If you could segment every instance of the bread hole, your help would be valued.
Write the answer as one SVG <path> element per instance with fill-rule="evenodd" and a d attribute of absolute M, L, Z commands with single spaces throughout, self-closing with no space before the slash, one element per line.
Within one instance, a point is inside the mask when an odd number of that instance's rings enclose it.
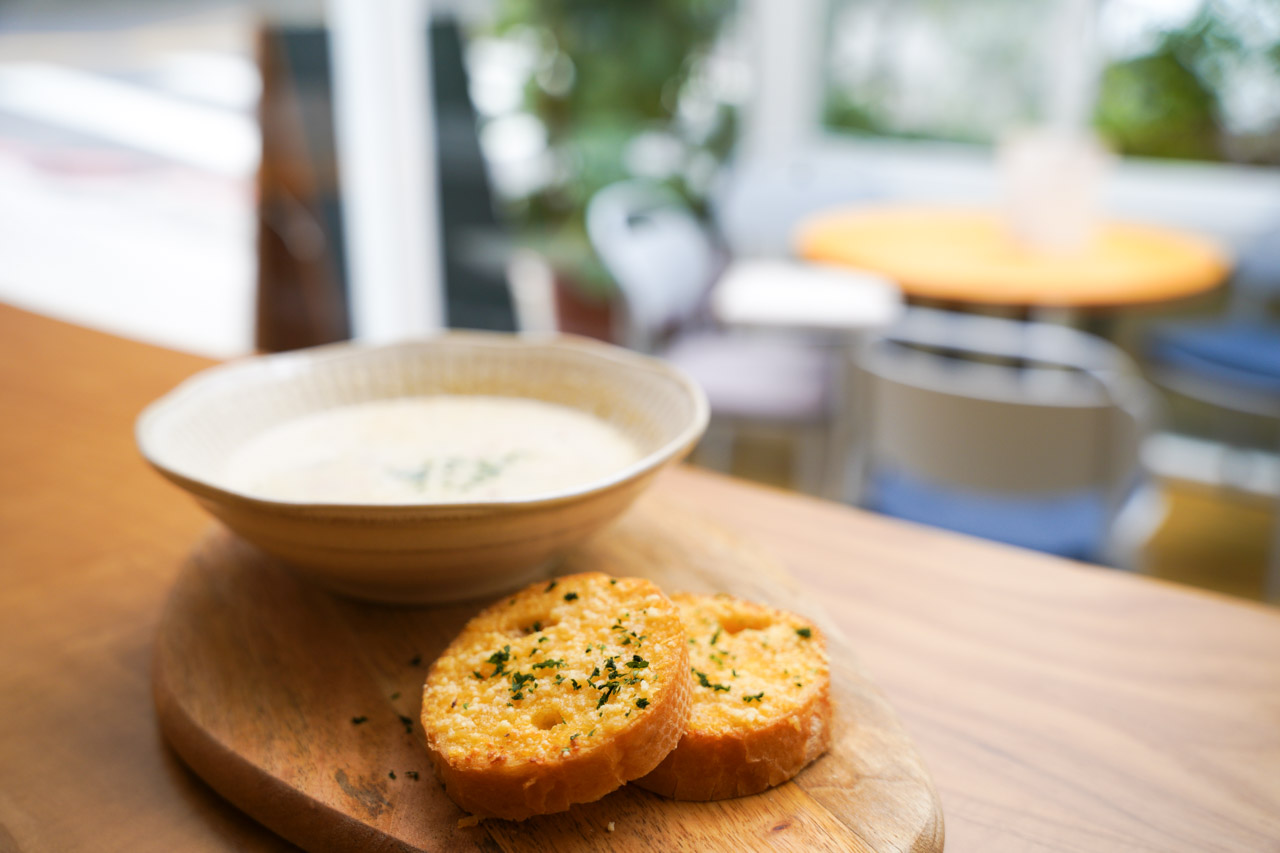
<path fill-rule="evenodd" d="M 564 723 L 563 716 L 557 708 L 543 708 L 539 710 L 533 715 L 532 720 L 533 724 L 540 730 L 547 730 Z"/>
<path fill-rule="evenodd" d="M 511 637 L 521 637 L 536 633 L 542 632 L 558 624 L 558 619 L 548 613 L 540 616 L 536 615 L 532 617 L 526 615 L 522 616 L 517 623 L 506 631 Z"/>
<path fill-rule="evenodd" d="M 735 614 L 721 622 L 721 629 L 728 634 L 736 634 L 744 630 L 763 630 L 774 624 L 773 618 L 768 614 Z"/>

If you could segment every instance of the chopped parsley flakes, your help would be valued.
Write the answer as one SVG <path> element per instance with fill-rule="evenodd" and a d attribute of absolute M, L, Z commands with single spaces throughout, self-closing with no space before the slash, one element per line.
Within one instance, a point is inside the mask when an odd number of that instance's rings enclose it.
<path fill-rule="evenodd" d="M 527 674 L 518 672 L 511 673 L 510 687 L 512 699 L 517 700 L 525 698 L 523 692 L 526 687 L 531 690 L 536 687 L 536 677 L 531 674 Z"/>
<path fill-rule="evenodd" d="M 505 645 L 501 651 L 496 651 L 485 660 L 496 667 L 491 676 L 496 676 L 505 673 L 505 665 L 511 660 L 510 645 Z"/>
<path fill-rule="evenodd" d="M 706 674 L 700 671 L 691 668 L 691 670 L 697 678 L 700 686 L 717 691 L 728 691 L 731 689 L 728 686 L 711 682 Z"/>
<path fill-rule="evenodd" d="M 616 681 L 611 681 L 603 685 L 601 694 L 597 704 L 597 709 L 601 708 L 620 688 L 620 683 Z"/>

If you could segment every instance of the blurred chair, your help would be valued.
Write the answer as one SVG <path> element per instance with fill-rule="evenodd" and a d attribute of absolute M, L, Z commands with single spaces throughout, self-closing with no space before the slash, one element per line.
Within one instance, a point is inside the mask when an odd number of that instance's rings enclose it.
<path fill-rule="evenodd" d="M 737 258 L 785 256 L 791 254 L 796 227 L 816 213 L 884 199 L 885 192 L 871 169 L 844 150 L 829 151 L 819 147 L 808 146 L 789 155 L 736 159 L 721 170 L 712 188 L 710 207 L 717 230 Z"/>
<path fill-rule="evenodd" d="M 1142 543 L 1153 533 L 1164 513 L 1158 493 L 1142 476 L 1139 447 L 1151 424 L 1154 398 L 1126 355 L 1103 340 L 1063 327 L 911 308 L 903 322 L 862 350 L 853 376 L 859 417 L 852 475 L 856 502 L 891 515 L 1076 559 L 1134 567 Z"/>
<path fill-rule="evenodd" d="M 750 273 L 740 265 L 729 266 L 724 278 L 731 289 L 721 303 L 737 311 L 733 320 L 752 329 L 726 330 L 719 328 L 708 298 L 712 286 L 726 269 L 725 257 L 708 232 L 674 191 L 647 181 L 626 181 L 606 187 L 593 198 L 587 210 L 587 231 L 593 247 L 618 286 L 623 304 L 620 340 L 633 348 L 661 355 L 693 376 L 707 392 L 714 420 L 697 454 L 703 463 L 726 471 L 731 466 L 735 437 L 747 433 L 788 439 L 792 445 L 792 478 L 798 488 L 815 493 L 829 490 L 833 430 L 838 392 L 839 347 L 843 335 L 887 324 L 901 300 L 894 288 L 884 282 L 834 270 L 816 273 L 801 265 L 770 263 Z M 835 277 L 856 296 L 840 301 L 837 311 L 825 310 L 819 290 L 831 288 Z M 760 298 L 761 287 L 775 288 L 778 304 L 809 307 L 807 311 L 770 311 Z M 813 332 L 826 329 L 826 338 Z"/>
<path fill-rule="evenodd" d="M 1232 296 L 1224 317 L 1206 322 L 1161 324 L 1149 333 L 1147 351 L 1155 381 L 1173 391 L 1223 409 L 1268 417 L 1280 417 L 1280 322 L 1275 311 L 1280 305 L 1280 224 L 1269 231 L 1242 253 L 1231 282 Z"/>
<path fill-rule="evenodd" d="M 841 266 L 831 266 L 785 260 L 734 261 L 716 283 L 710 294 L 711 314 L 720 325 L 736 329 L 788 329 L 836 339 L 886 328 L 900 316 L 903 309 L 903 295 L 898 287 L 882 276 Z"/>
<path fill-rule="evenodd" d="M 1168 390 L 1216 408 L 1229 415 L 1236 413 L 1280 420 L 1280 318 L 1280 224 L 1267 231 L 1242 253 L 1231 282 L 1231 299 L 1223 317 L 1203 322 L 1161 324 L 1149 332 L 1146 349 L 1153 380 Z M 1280 600 L 1280 506 L 1278 502 L 1274 539 L 1271 550 L 1265 594 L 1270 600 Z M 1229 434 L 1217 436 L 1224 446 L 1220 475 L 1221 485 L 1231 488 L 1239 484 L 1231 474 L 1232 447 Z"/>
<path fill-rule="evenodd" d="M 667 187 L 647 181 L 635 180 L 616 183 L 602 189 L 591 200 L 586 211 L 588 236 L 592 247 L 619 288 L 623 303 L 616 336 L 625 346 L 650 353 L 662 348 L 665 339 L 695 323 L 708 319 L 703 311 L 709 286 L 725 268 L 727 259 L 679 195 Z"/>

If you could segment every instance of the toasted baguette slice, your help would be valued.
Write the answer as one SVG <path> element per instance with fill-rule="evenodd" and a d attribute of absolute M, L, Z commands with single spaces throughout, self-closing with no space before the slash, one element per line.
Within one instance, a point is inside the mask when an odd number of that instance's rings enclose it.
<path fill-rule="evenodd" d="M 689 725 L 675 750 L 637 784 L 660 794 L 681 800 L 715 800 L 757 793 L 791 778 L 828 748 L 830 740 L 829 666 L 823 634 L 808 621 L 794 614 L 723 595 L 714 596 L 674 595 L 689 637 L 693 707 Z"/>
<path fill-rule="evenodd" d="M 675 747 L 688 721 L 690 698 L 688 643 L 676 606 L 650 581 L 586 573 L 541 582 L 499 601 L 474 617 L 431 668 L 424 689 L 422 721 L 431 758 L 450 798 L 473 815 L 519 820 L 535 815 L 564 811 L 574 804 L 593 801 L 652 770 Z"/>

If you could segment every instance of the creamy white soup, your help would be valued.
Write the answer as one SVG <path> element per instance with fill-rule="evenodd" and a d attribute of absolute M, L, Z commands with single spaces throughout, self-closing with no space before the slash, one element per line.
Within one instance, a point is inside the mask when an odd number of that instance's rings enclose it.
<path fill-rule="evenodd" d="M 467 502 L 532 497 L 581 486 L 618 472 L 641 457 L 638 446 L 610 423 L 569 407 L 524 398 L 440 395 L 363 403 L 315 413 L 275 426 L 249 441 L 231 455 L 226 472 L 228 485 L 242 492 L 269 499 L 304 502 L 389 504 Z"/>

